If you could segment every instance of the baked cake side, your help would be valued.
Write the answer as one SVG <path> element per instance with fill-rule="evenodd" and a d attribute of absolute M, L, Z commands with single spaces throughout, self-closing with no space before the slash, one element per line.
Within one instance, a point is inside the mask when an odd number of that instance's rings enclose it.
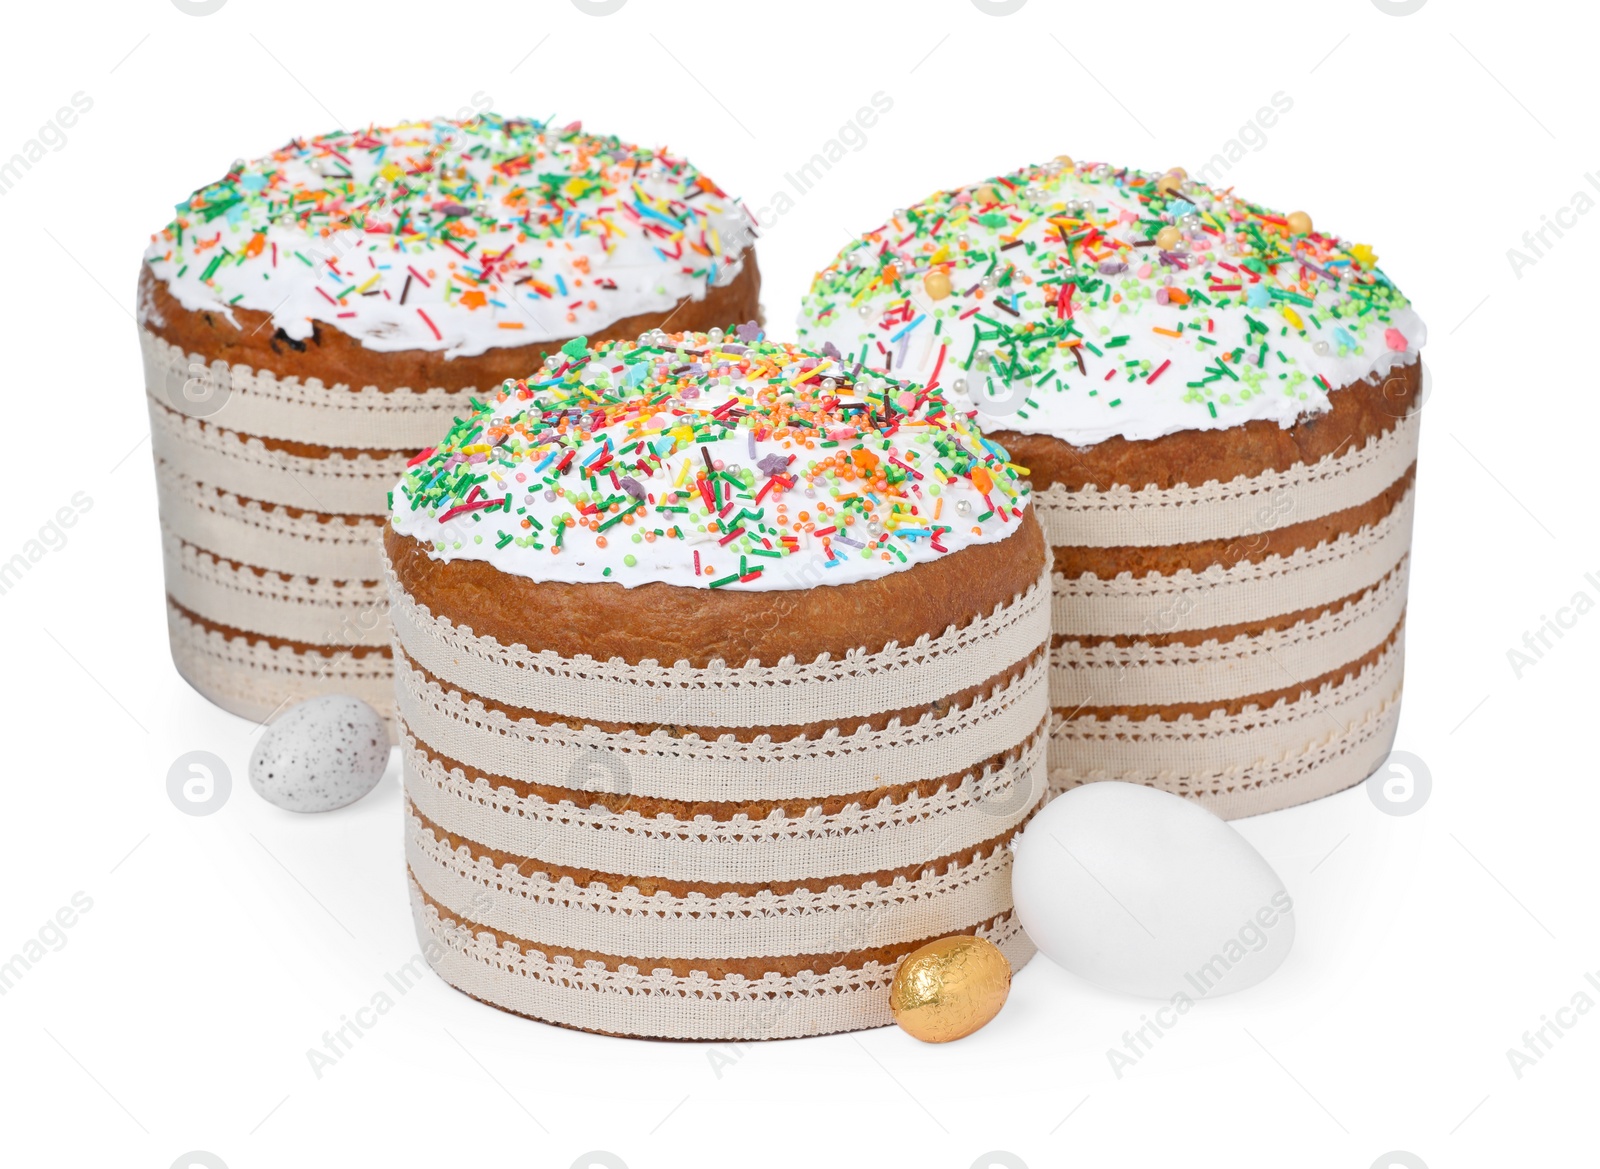
<path fill-rule="evenodd" d="M 404 478 L 387 538 L 407 802 L 407 858 L 423 951 L 446 981 L 489 1003 L 551 1023 L 617 1034 L 694 1039 L 776 1038 L 887 1025 L 894 963 L 923 942 L 958 932 L 989 936 L 1019 966 L 1033 951 L 1011 914 L 1008 841 L 1046 794 L 1049 611 L 1046 546 L 1021 476 L 1003 451 L 918 388 L 875 378 L 790 346 L 710 334 L 578 351 L 539 378 L 510 385 Z"/>
<path fill-rule="evenodd" d="M 1373 249 L 1315 230 L 1308 214 L 1281 214 L 1171 172 L 1160 175 L 1062 159 L 931 196 L 862 236 L 818 275 L 801 311 L 801 338 L 876 366 L 938 381 L 1033 473 L 1036 507 L 1053 551 L 1054 623 L 1052 782 L 1057 791 L 1097 779 L 1136 780 L 1195 798 L 1226 817 L 1252 814 L 1317 798 L 1358 782 L 1380 764 L 1392 745 L 1399 704 L 1425 330 L 1410 304 L 1376 265 Z"/>
<path fill-rule="evenodd" d="M 149 246 L 139 283 L 139 321 L 162 514 L 171 644 L 179 671 L 204 694 L 236 713 L 262 719 L 314 692 L 352 692 L 386 712 L 392 705 L 379 549 L 386 493 L 415 455 L 478 395 L 536 366 L 542 355 L 578 336 L 633 337 L 670 320 L 685 328 L 755 317 L 760 281 L 739 205 L 681 158 L 568 128 L 485 114 L 467 121 L 436 120 L 297 140 L 193 193 Z"/>

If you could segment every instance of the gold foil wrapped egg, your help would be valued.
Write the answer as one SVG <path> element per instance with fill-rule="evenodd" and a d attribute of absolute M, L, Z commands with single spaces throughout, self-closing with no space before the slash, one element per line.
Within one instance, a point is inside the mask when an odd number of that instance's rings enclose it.
<path fill-rule="evenodd" d="M 1008 960 L 994 944 L 975 936 L 951 936 L 931 942 L 908 954 L 897 971 L 890 988 L 890 1006 L 896 1024 L 917 1039 L 931 1043 L 942 1043 L 962 1038 L 982 1028 L 999 1013 L 1009 993 L 1011 972 Z"/>

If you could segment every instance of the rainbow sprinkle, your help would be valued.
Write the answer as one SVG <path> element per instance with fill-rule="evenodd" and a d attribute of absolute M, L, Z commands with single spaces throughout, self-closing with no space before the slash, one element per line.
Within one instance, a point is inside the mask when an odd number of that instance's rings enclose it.
<path fill-rule="evenodd" d="M 446 348 L 454 355 L 566 336 L 654 307 L 670 308 L 680 297 L 732 278 L 744 243 L 745 211 L 718 186 L 679 157 L 584 132 L 578 122 L 564 126 L 488 113 L 466 120 L 441 119 L 298 139 L 260 159 L 236 162 L 225 175 L 179 203 L 174 221 L 155 237 L 145 259 L 188 308 L 240 306 L 271 312 L 282 342 L 304 340 L 319 319 L 350 332 L 374 349 Z"/>
<path fill-rule="evenodd" d="M 731 333 L 660 333 L 591 348 L 580 338 L 548 357 L 538 376 L 506 382 L 491 403 L 481 403 L 405 473 L 395 500 L 395 528 L 425 541 L 442 557 L 476 556 L 537 579 L 614 579 L 630 585 L 657 579 L 706 587 L 799 588 L 878 575 L 1014 532 L 1030 496 L 1024 472 L 1010 463 L 1006 450 L 980 434 L 969 417 L 952 412 L 940 391 L 876 375 L 830 354 L 766 340 L 753 322 Z M 586 567 L 558 571 L 553 563 L 576 558 Z"/>
<path fill-rule="evenodd" d="M 1411 304 L 1379 269 L 1372 249 L 1312 228 L 1309 215 L 1277 213 L 1174 171 L 1160 174 L 1062 159 L 933 195 L 860 236 L 817 275 L 802 306 L 800 337 L 817 344 L 826 337 L 868 368 L 914 377 L 930 369 L 951 371 L 953 397 L 996 395 L 1001 384 L 1025 388 L 1024 407 L 994 425 L 1054 433 L 1054 427 L 1027 422 L 1042 412 L 1091 441 L 1120 431 L 1116 411 L 1144 410 L 1144 424 L 1157 431 L 1229 423 L 1229 418 L 1281 416 L 1326 389 L 1380 368 L 1420 343 L 1420 321 L 1400 331 L 1397 316 Z M 1257 402 L 1269 394 L 1285 402 L 1280 408 Z"/>

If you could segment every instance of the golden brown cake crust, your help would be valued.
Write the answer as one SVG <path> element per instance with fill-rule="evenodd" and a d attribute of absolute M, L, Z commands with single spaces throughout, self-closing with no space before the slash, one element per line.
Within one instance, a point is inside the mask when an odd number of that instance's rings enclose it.
<path fill-rule="evenodd" d="M 1317 547 L 1381 522 L 1398 506 L 1415 483 L 1415 464 L 1398 479 L 1367 502 L 1314 519 L 1244 536 L 1161 546 L 1089 547 L 1062 545 L 1053 547 L 1053 570 L 1071 579 L 1089 573 L 1104 581 L 1126 572 L 1138 578 L 1151 574 L 1169 575 L 1184 570 L 1202 572 L 1214 566 L 1225 570 L 1242 563 L 1258 563 L 1272 556 L 1287 557 L 1300 550 Z"/>
<path fill-rule="evenodd" d="M 696 881 L 609 872 L 603 870 L 564 865 L 499 850 L 449 831 L 429 818 L 407 798 L 405 811 L 439 842 L 448 846 L 454 854 L 464 849 L 473 860 L 488 859 L 498 872 L 510 867 L 522 876 L 542 874 L 554 883 L 569 878 L 578 889 L 590 889 L 597 883 L 615 892 L 630 888 L 649 898 L 663 892 L 678 899 L 698 893 L 713 899 L 730 893 L 743 898 L 766 893 L 782 896 L 801 890 L 860 889 L 869 884 L 891 886 L 898 878 L 912 883 L 930 869 L 940 873 L 952 867 L 964 868 L 1008 845 L 1022 825 L 1015 826 L 984 841 L 938 857 L 906 865 L 874 871 L 755 882 L 726 882 Z"/>
<path fill-rule="evenodd" d="M 1137 442 L 1114 436 L 1090 447 L 1076 447 L 1055 437 L 1006 431 L 989 435 L 1007 449 L 1014 461 L 1031 469 L 1031 484 L 1036 491 L 1058 483 L 1073 491 L 1089 485 L 1106 491 L 1114 486 L 1171 488 L 1182 483 L 1197 486 L 1211 480 L 1226 483 L 1240 475 L 1253 477 L 1270 470 L 1284 471 L 1298 463 L 1314 464 L 1322 458 L 1362 447 L 1370 438 L 1387 432 L 1420 404 L 1422 364 L 1416 361 L 1333 391 L 1329 396 L 1330 409 L 1285 428 L 1264 419 L 1221 430 L 1189 430 Z"/>
<path fill-rule="evenodd" d="M 264 645 L 275 650 L 286 649 L 301 655 L 317 655 L 330 658 L 345 655 L 358 659 L 369 656 L 390 657 L 390 646 L 353 644 L 335 645 L 314 644 L 246 630 L 211 620 L 182 605 L 168 593 L 166 597 L 168 603 L 186 619 L 209 633 L 216 633 L 228 640 L 242 639 L 251 646 Z"/>
<path fill-rule="evenodd" d="M 508 645 L 518 644 L 571 657 L 587 654 L 600 660 L 687 662 L 702 668 L 715 658 L 736 666 L 754 660 L 770 666 L 788 656 L 807 664 L 826 652 L 837 657 L 856 648 L 878 653 L 887 643 L 911 644 L 924 634 L 940 635 L 950 626 L 962 627 L 1012 600 L 1037 582 L 1047 562 L 1043 533 L 1030 507 L 1009 536 L 995 543 L 975 545 L 879 578 L 803 589 L 751 591 L 711 590 L 653 582 L 630 589 L 620 584 L 539 582 L 503 573 L 482 560 L 434 561 L 423 544 L 388 527 L 384 544 L 401 587 L 434 614 Z"/>
<path fill-rule="evenodd" d="M 863 729 L 882 730 L 895 720 L 903 726 L 913 725 L 928 713 L 938 718 L 993 696 L 1018 679 L 1047 655 L 1047 648 L 1041 645 L 1035 653 L 981 682 L 924 705 L 835 720 L 767 726 L 731 727 L 649 723 L 628 723 L 597 719 L 581 719 L 581 725 L 612 734 L 634 733 L 645 737 L 662 728 L 674 735 L 696 734 L 707 740 L 731 735 L 736 741 L 751 742 L 763 737 L 779 743 L 803 737 L 817 739 L 833 729 L 848 734 Z M 514 722 L 530 721 L 543 725 L 570 724 L 578 721 L 558 713 L 515 706 L 473 693 L 472 700 L 482 703 L 486 711 L 502 713 Z M 426 683 L 435 683 L 447 693 L 461 688 L 429 671 L 400 648 L 400 662 L 417 671 Z"/>
<path fill-rule="evenodd" d="M 559 348 L 570 337 L 499 348 L 475 356 L 451 358 L 433 350 L 374 351 L 331 325 L 314 321 L 312 337 L 300 342 L 278 336 L 269 313 L 235 306 L 236 325 L 217 313 L 187 310 L 146 265 L 139 277 L 139 304 L 150 306 L 144 323 L 154 334 L 189 353 L 272 372 L 279 377 L 318 378 L 326 387 L 342 383 L 353 389 L 375 386 L 384 390 L 407 388 L 418 392 L 431 388 L 492 390 L 508 378 L 523 378 L 535 370 L 544 353 Z M 740 273 L 727 285 L 708 288 L 703 299 L 684 298 L 672 312 L 639 314 L 621 319 L 589 336 L 590 345 L 609 340 L 630 339 L 654 327 L 701 331 L 756 319 L 759 311 L 760 276 L 754 251 L 746 249 Z"/>
<path fill-rule="evenodd" d="M 400 454 L 408 456 L 416 452 L 407 449 L 335 447 L 295 440 L 290 440 L 254 435 L 220 426 L 206 419 L 189 418 L 202 432 L 211 431 L 245 447 L 252 443 L 260 443 L 265 449 L 293 457 L 314 459 L 341 458 L 352 461 L 381 459 Z M 163 402 L 151 398 L 152 405 L 170 415 L 186 417 Z"/>
<path fill-rule="evenodd" d="M 1215 714 L 1237 715 L 1250 706 L 1265 711 L 1279 702 L 1296 702 L 1308 694 L 1316 694 L 1325 686 L 1338 687 L 1374 663 L 1398 641 L 1401 625 L 1396 625 L 1379 645 L 1357 658 L 1300 682 L 1259 693 L 1223 699 L 1156 705 L 1120 705 L 1104 706 L 1082 705 L 1074 709 L 1054 708 L 1068 717 L 1092 717 L 1105 720 L 1121 717 L 1139 723 L 1151 718 L 1174 721 L 1186 716 L 1201 720 Z M 1341 725 L 1331 716 L 1328 721 L 1331 730 Z"/>
<path fill-rule="evenodd" d="M 895 806 L 914 798 L 926 799 L 945 789 L 957 788 L 965 775 L 949 775 L 901 784 L 886 784 L 868 791 L 846 792 L 828 796 L 786 799 L 751 799 L 734 801 L 688 800 L 644 796 L 630 792 L 584 791 L 553 784 L 539 784 L 487 772 L 456 760 L 419 741 L 415 748 L 421 757 L 450 771 L 460 771 L 469 783 L 486 782 L 495 790 L 508 789 L 521 799 L 534 798 L 553 805 L 569 802 L 586 808 L 603 807 L 616 814 L 632 811 L 648 821 L 662 814 L 687 823 L 701 816 L 723 823 L 742 816 L 757 824 L 775 812 L 786 818 L 798 818 L 813 810 L 825 816 L 837 816 L 848 807 L 878 808 L 886 798 Z M 974 764 L 968 772 L 981 773 L 985 767 L 1016 762 L 1026 748 L 1026 744 Z"/>
<path fill-rule="evenodd" d="M 788 977 L 807 971 L 826 972 L 836 968 L 859 969 L 872 962 L 890 966 L 904 955 L 935 939 L 927 938 L 858 950 L 734 959 L 692 959 L 613 955 L 527 940 L 478 922 L 472 922 L 473 934 L 490 936 L 497 945 L 512 943 L 524 952 L 537 951 L 552 960 L 567 956 L 580 969 L 587 962 L 596 961 L 613 971 L 625 964 L 646 970 L 664 969 L 679 977 L 686 977 L 699 970 L 715 980 L 737 975 L 750 979 L 759 979 L 769 972 Z M 422 902 L 439 913 L 441 918 L 460 921 L 463 917 L 418 888 Z M 1010 916 L 1009 912 L 970 925 L 955 932 L 970 933 L 993 928 Z"/>
<path fill-rule="evenodd" d="M 1268 632 L 1289 629 L 1298 624 L 1314 620 L 1326 613 L 1343 611 L 1367 597 L 1390 581 L 1396 570 L 1391 570 L 1373 584 L 1329 602 L 1257 620 L 1199 629 L 1164 631 L 1141 631 L 1135 634 L 1095 635 L 1054 634 L 1052 638 L 1052 648 L 1070 645 L 1116 645 L 1126 647 L 1144 644 L 1156 647 L 1175 645 L 1200 646 L 1210 641 L 1229 643 L 1240 637 L 1254 638 Z"/>

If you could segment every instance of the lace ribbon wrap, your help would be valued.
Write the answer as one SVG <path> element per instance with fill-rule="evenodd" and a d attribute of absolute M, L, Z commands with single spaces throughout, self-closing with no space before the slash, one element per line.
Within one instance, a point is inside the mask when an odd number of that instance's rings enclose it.
<path fill-rule="evenodd" d="M 328 386 L 188 354 L 142 327 L 140 333 L 161 517 L 171 650 L 180 674 L 208 699 L 234 713 L 262 721 L 301 699 L 325 693 L 353 694 L 393 717 L 386 593 L 381 585 L 381 542 L 389 492 L 404 471 L 408 455 L 444 433 L 473 390 Z M 322 456 L 286 450 L 284 444 L 311 444 Z"/>
<path fill-rule="evenodd" d="M 1141 782 L 1198 800 L 1225 818 L 1242 817 L 1303 803 L 1359 783 L 1380 766 L 1392 746 L 1401 698 L 1407 586 L 1415 484 L 1376 521 L 1282 555 L 1248 556 L 1230 566 L 1100 579 L 1092 573 L 1053 576 L 1051 697 L 1054 714 L 1049 755 L 1052 792 L 1103 779 Z M 1051 547 L 1155 550 L 1213 540 L 1248 542 L 1284 527 L 1322 519 L 1375 501 L 1413 472 L 1421 417 L 1415 410 L 1361 447 L 1281 471 L 1194 486 L 1068 490 L 1055 483 L 1033 497 Z"/>
<path fill-rule="evenodd" d="M 801 662 L 691 665 L 565 657 L 487 638 L 422 606 L 387 568 L 405 778 L 407 863 L 422 950 L 441 977 L 479 1000 L 547 1022 L 612 1034 L 687 1039 L 752 1040 L 851 1030 L 889 1024 L 888 986 L 899 958 L 925 941 L 959 932 L 989 936 L 1018 968 L 1034 953 L 1012 914 L 1009 841 L 1049 792 L 1049 577 L 990 613 L 908 645 Z M 945 706 L 944 698 L 983 684 L 967 706 Z M 880 715 L 927 707 L 914 723 Z"/>

